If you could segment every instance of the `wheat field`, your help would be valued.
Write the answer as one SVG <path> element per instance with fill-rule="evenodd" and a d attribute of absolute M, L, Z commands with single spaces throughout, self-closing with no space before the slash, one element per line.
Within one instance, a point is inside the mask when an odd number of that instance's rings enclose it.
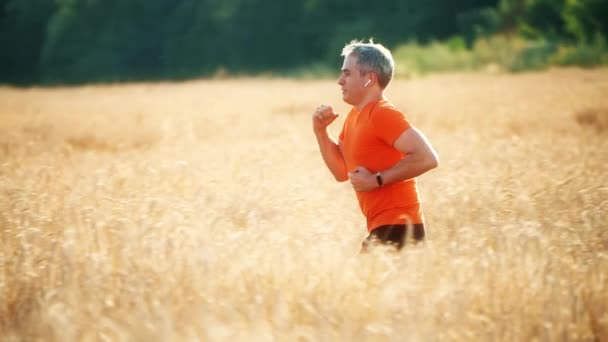
<path fill-rule="evenodd" d="M 335 81 L 255 78 L 52 88 L 0 88 L 0 341 L 551 341 L 608 341 L 608 69 L 554 69 L 542 72 L 515 74 L 448 74 L 393 82 L 387 95 L 427 137 L 440 156 L 440 167 L 418 179 L 428 229 L 426 242 L 394 253 L 379 249 L 368 255 L 359 255 L 360 243 L 368 235 L 350 183 L 336 183 L 322 162 L 312 131 L 311 114 L 320 103 L 332 104 L 342 116 L 330 128 L 335 137 L 348 111 Z"/>

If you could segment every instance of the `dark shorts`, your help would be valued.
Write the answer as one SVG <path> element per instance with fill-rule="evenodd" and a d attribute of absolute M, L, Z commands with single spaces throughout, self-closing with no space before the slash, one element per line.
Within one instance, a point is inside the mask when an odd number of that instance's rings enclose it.
<path fill-rule="evenodd" d="M 413 238 L 414 242 L 420 242 L 424 240 L 425 236 L 425 229 L 424 224 L 414 224 L 412 225 L 398 224 L 396 225 L 384 225 L 372 230 L 367 238 L 362 242 L 362 252 L 366 252 L 375 244 L 388 245 L 393 246 L 399 251 L 404 245 L 409 234 Z M 408 227 L 412 228 L 412 232 L 408 232 Z"/>

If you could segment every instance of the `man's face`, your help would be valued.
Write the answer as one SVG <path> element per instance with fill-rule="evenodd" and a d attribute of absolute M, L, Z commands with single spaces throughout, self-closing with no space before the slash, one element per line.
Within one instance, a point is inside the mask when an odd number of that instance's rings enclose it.
<path fill-rule="evenodd" d="M 362 101 L 366 91 L 364 84 L 370 77 L 366 74 L 362 75 L 360 67 L 357 62 L 359 58 L 351 54 L 345 58 L 342 68 L 340 78 L 339 76 L 338 83 L 342 89 L 343 99 L 346 103 L 353 105 L 357 105 Z"/>

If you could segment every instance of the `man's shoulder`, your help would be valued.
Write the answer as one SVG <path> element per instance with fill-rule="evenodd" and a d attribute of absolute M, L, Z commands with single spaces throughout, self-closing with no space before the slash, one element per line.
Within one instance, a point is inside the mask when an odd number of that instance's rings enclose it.
<path fill-rule="evenodd" d="M 398 117 L 405 116 L 404 112 L 398 108 L 392 103 L 387 101 L 381 101 L 378 105 L 370 114 L 370 118 L 375 118 Z"/>
<path fill-rule="evenodd" d="M 402 111 L 395 106 L 392 102 L 386 101 L 381 101 L 378 106 L 378 110 L 383 111 L 394 111 L 403 113 L 402 112 Z"/>

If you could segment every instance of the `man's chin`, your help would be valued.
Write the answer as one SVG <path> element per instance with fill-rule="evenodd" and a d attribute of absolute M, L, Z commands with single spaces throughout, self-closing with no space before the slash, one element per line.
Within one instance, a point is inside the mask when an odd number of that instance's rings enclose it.
<path fill-rule="evenodd" d="M 349 101 L 349 97 L 345 94 L 342 95 L 342 100 L 346 103 L 348 104 L 352 104 L 350 100 Z"/>

